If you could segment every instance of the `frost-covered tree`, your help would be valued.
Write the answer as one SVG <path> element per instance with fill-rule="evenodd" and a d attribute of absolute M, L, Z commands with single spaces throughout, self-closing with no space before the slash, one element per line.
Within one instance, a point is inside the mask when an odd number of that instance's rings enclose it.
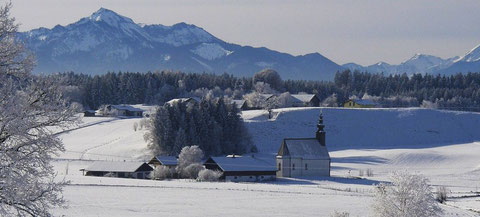
<path fill-rule="evenodd" d="M 206 169 L 202 169 L 198 174 L 197 181 L 207 181 L 209 182 L 218 181 L 221 176 L 222 176 L 222 172 L 213 170 Z"/>
<path fill-rule="evenodd" d="M 264 108 L 266 102 L 266 98 L 261 94 L 257 92 L 254 92 L 244 95 L 244 99 L 246 102 L 249 108 Z"/>
<path fill-rule="evenodd" d="M 156 111 L 151 117 L 148 125 L 149 129 L 145 136 L 145 140 L 149 142 L 149 146 L 155 156 L 159 154 L 175 156 L 179 154 L 183 147 L 196 145 L 200 147 L 206 155 L 231 154 L 231 153 L 242 154 L 254 150 L 247 130 L 241 118 L 239 109 L 231 104 L 226 103 L 222 97 L 209 100 L 204 98 L 200 103 L 176 103 L 173 105 L 165 104 L 164 106 L 158 107 Z"/>
<path fill-rule="evenodd" d="M 259 82 L 263 83 L 268 84 L 268 86 L 278 91 L 282 89 L 283 87 L 283 82 L 279 74 L 275 71 L 271 69 L 266 69 L 259 72 L 255 73 L 252 79 L 253 83 L 254 84 L 258 84 Z"/>
<path fill-rule="evenodd" d="M 189 165 L 182 170 L 181 176 L 185 178 L 193 179 L 197 179 L 199 172 L 205 169 L 203 165 L 199 163 L 194 163 Z"/>
<path fill-rule="evenodd" d="M 270 87 L 270 84 L 262 82 L 257 82 L 256 84 L 255 82 L 254 88 L 256 92 L 264 94 L 272 94 L 276 93 L 276 91 Z"/>
<path fill-rule="evenodd" d="M 63 96 L 61 89 L 57 83 L 49 77 L 34 76 L 30 73 L 33 67 L 33 57 L 16 41 L 15 36 L 17 29 L 14 18 L 10 17 L 11 3 L 0 8 L 0 156 L 0 216 L 51 216 L 50 210 L 54 207 L 63 206 L 64 202 L 61 194 L 63 182 L 54 181 L 55 175 L 51 162 L 53 155 L 64 150 L 62 142 L 54 135 L 52 130 L 70 125 L 74 120 L 73 111 Z"/>
<path fill-rule="evenodd" d="M 428 183 L 428 179 L 423 176 L 414 174 L 410 174 L 404 171 L 400 172 L 395 172 L 390 176 L 391 184 L 383 183 L 375 186 L 375 194 L 374 201 L 372 205 L 374 215 L 381 217 L 389 217 L 393 216 L 398 217 L 409 217 L 413 216 L 418 217 L 440 216 L 442 212 L 436 200 L 435 199 L 430 186 Z"/>
<path fill-rule="evenodd" d="M 197 165 L 201 165 L 201 161 L 204 155 L 202 150 L 197 146 L 185 146 L 187 147 L 183 147 L 179 155 L 178 162 L 178 164 L 176 168 L 177 173 L 181 175 L 183 177 L 188 178 L 196 178 L 196 175 L 192 177 L 194 172 L 191 171 L 195 170 L 197 174 L 201 170 Z M 193 165 L 195 166 L 190 166 Z"/>
<path fill-rule="evenodd" d="M 285 92 L 276 97 L 276 99 L 278 107 L 283 108 L 292 107 L 293 103 L 293 99 L 290 93 L 289 92 Z"/>
<path fill-rule="evenodd" d="M 332 95 L 323 100 L 320 105 L 324 107 L 337 107 L 338 105 L 337 100 L 338 102 L 337 97 L 337 95 L 336 94 L 332 94 Z"/>
<path fill-rule="evenodd" d="M 152 172 L 151 177 L 151 178 L 157 180 L 162 180 L 170 178 L 173 178 L 175 173 L 175 170 L 170 168 L 166 166 L 161 165 L 156 167 L 155 168 Z"/>

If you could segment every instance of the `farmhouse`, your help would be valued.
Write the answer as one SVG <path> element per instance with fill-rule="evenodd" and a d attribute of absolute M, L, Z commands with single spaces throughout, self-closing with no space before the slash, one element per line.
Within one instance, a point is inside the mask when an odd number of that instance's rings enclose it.
<path fill-rule="evenodd" d="M 146 179 L 150 174 L 150 172 L 154 169 L 147 164 L 142 162 L 125 162 L 119 161 L 115 162 L 103 161 L 97 161 L 87 168 L 83 170 L 86 176 L 109 176 L 114 177 L 129 178 Z"/>
<path fill-rule="evenodd" d="M 291 95 L 292 99 L 292 106 L 295 107 L 317 107 L 320 105 L 320 101 L 317 95 L 315 94 L 293 94 Z"/>
<path fill-rule="evenodd" d="M 268 162 L 253 156 L 246 156 L 230 155 L 226 157 L 212 157 L 208 158 L 204 164 L 206 169 L 215 170 L 223 172 L 221 179 L 224 179 L 225 181 L 242 182 L 250 182 L 261 181 L 274 180 L 276 177 L 276 170 L 275 166 Z"/>
<path fill-rule="evenodd" d="M 174 156 L 155 156 L 147 163 L 155 168 L 155 167 L 159 166 L 165 166 L 169 168 L 175 168 L 178 164 L 178 158 Z"/>
<path fill-rule="evenodd" d="M 143 110 L 129 105 L 109 105 L 105 108 L 108 110 L 108 113 L 113 114 L 117 116 L 121 116 L 138 117 L 142 117 L 143 115 Z"/>
<path fill-rule="evenodd" d="M 236 107 L 240 110 L 247 110 L 248 108 L 248 106 L 245 100 L 232 100 L 231 102 L 232 104 L 235 103 Z"/>
<path fill-rule="evenodd" d="M 330 169 L 331 161 L 325 142 L 325 134 L 322 114 L 320 114 L 319 122 L 317 126 L 316 138 L 285 138 L 282 143 L 276 157 L 277 171 L 277 177 L 288 177 L 311 176 L 330 176 Z"/>
<path fill-rule="evenodd" d="M 351 108 L 373 108 L 378 107 L 378 104 L 370 100 L 354 99 L 350 99 L 344 103 L 344 107 Z"/>

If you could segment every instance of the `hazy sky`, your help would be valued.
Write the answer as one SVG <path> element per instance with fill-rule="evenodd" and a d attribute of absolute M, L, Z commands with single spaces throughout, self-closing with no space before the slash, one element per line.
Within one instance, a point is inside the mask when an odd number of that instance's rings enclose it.
<path fill-rule="evenodd" d="M 40 27 L 52 27 L 57 24 L 66 25 L 87 16 L 102 7 L 113 10 L 120 14 L 131 18 L 138 23 L 171 25 L 180 22 L 190 23 L 201 27 L 222 40 L 243 45 L 262 46 L 279 51 L 296 55 L 317 52 L 340 64 L 351 62 L 368 65 L 382 60 L 395 65 L 418 53 L 424 53 L 439 56 L 444 58 L 462 55 L 480 43 L 480 0 L 263 0 L 111 0 L 12 0 L 13 4 L 12 14 L 21 24 L 22 31 Z"/>

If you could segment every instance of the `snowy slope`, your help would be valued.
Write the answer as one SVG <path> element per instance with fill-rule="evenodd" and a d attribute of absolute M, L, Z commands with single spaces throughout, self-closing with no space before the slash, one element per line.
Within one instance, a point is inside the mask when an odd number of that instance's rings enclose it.
<path fill-rule="evenodd" d="M 61 134 L 59 136 L 65 144 L 66 152 L 61 154 L 59 158 L 64 159 L 100 160 L 134 160 L 143 159 L 147 156 L 150 157 L 143 137 L 145 130 L 133 131 L 133 124 L 137 122 L 138 123 L 140 119 L 136 118 L 130 119 L 118 119 L 91 117 L 83 118 L 84 122 L 91 122 L 91 120 L 105 119 L 109 120 L 92 126 L 82 128 Z"/>
<path fill-rule="evenodd" d="M 79 170 L 91 164 L 93 160 L 122 160 L 131 161 L 148 159 L 148 151 L 142 137 L 145 131 L 134 131 L 132 126 L 138 119 L 114 119 L 103 122 L 97 118 L 84 118 L 85 122 L 94 124 L 60 135 L 68 151 L 58 157 L 54 165 L 60 179 L 65 178 L 72 183 L 65 188 L 65 198 L 70 201 L 70 208 L 66 210 L 58 209 L 55 214 L 70 216 L 147 216 L 158 215 L 181 216 L 265 216 L 265 212 L 272 216 L 313 216 L 323 212 L 326 216 L 335 210 L 348 211 L 354 216 L 368 216 L 374 183 L 387 180 L 389 173 L 396 170 L 406 170 L 426 175 L 434 186 L 445 185 L 451 192 L 447 205 L 442 205 L 446 216 L 478 216 L 473 210 L 480 211 L 480 204 L 474 192 L 478 192 L 478 181 L 480 177 L 480 161 L 477 155 L 480 151 L 480 136 L 477 131 L 480 124 L 480 114 L 476 113 L 432 110 L 428 109 L 357 109 L 323 108 L 328 149 L 332 158 L 332 178 L 283 179 L 269 183 L 199 183 L 186 180 L 160 181 L 90 177 L 83 176 Z M 273 111 L 277 114 L 274 119 L 268 121 L 266 112 L 261 110 L 244 111 L 242 115 L 259 151 L 256 157 L 272 161 L 283 137 L 313 137 L 320 108 L 288 108 Z M 351 178 L 370 168 L 375 176 L 362 179 Z M 278 211 L 279 204 L 287 209 Z"/>
<path fill-rule="evenodd" d="M 477 45 L 477 46 L 468 52 L 462 57 L 455 62 L 463 61 L 466 62 L 471 62 L 480 61 L 480 45 Z"/>
<path fill-rule="evenodd" d="M 470 72 L 480 72 L 480 45 L 478 45 L 470 51 L 466 53 L 463 57 L 456 59 L 452 65 L 447 68 L 444 69 L 439 71 L 439 73 L 446 74 L 455 74 L 461 72 L 465 73 Z"/>
<path fill-rule="evenodd" d="M 402 109 L 355 109 L 333 108 L 323 108 L 327 137 L 327 141 L 330 150 L 355 149 L 365 149 L 416 148 L 431 147 L 480 141 L 480 135 L 476 126 L 480 126 L 480 114 L 476 113 L 448 111 L 412 108 Z M 320 108 L 288 108 L 275 110 L 278 114 L 276 120 L 272 121 L 264 120 L 265 116 L 264 111 L 244 111 L 244 117 L 257 145 L 262 152 L 276 152 L 283 138 L 294 137 L 314 137 Z"/>
<path fill-rule="evenodd" d="M 223 57 L 224 56 L 229 55 L 233 52 L 231 51 L 226 50 L 218 44 L 214 43 L 202 43 L 193 50 L 191 51 L 194 53 L 203 58 L 208 60 L 212 60 Z"/>

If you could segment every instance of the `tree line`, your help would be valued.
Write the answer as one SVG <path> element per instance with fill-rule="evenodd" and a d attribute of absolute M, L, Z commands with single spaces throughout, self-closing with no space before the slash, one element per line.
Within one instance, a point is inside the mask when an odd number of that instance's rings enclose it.
<path fill-rule="evenodd" d="M 334 100 L 336 105 L 341 105 L 351 97 L 365 97 L 376 100 L 384 107 L 428 106 L 438 108 L 460 110 L 479 111 L 480 103 L 480 73 L 457 74 L 448 76 L 444 75 L 416 74 L 409 76 L 405 74 L 388 75 L 346 70 L 341 72 L 337 72 L 333 81 L 282 80 L 274 70 L 265 70 L 257 73 L 252 77 L 243 77 L 239 78 L 228 74 L 194 73 L 172 72 L 166 71 L 141 73 L 127 72 L 109 73 L 95 76 L 71 73 L 64 73 L 55 75 L 65 82 L 64 91 L 74 101 L 81 103 L 87 108 L 95 109 L 104 104 L 157 104 L 161 105 L 168 100 L 180 97 L 197 96 L 201 98 L 207 95 L 216 97 L 225 96 L 234 99 L 242 99 L 244 95 L 252 92 L 267 93 L 279 93 L 288 92 L 293 94 L 302 92 L 316 94 L 321 101 L 328 100 L 330 106 Z"/>

